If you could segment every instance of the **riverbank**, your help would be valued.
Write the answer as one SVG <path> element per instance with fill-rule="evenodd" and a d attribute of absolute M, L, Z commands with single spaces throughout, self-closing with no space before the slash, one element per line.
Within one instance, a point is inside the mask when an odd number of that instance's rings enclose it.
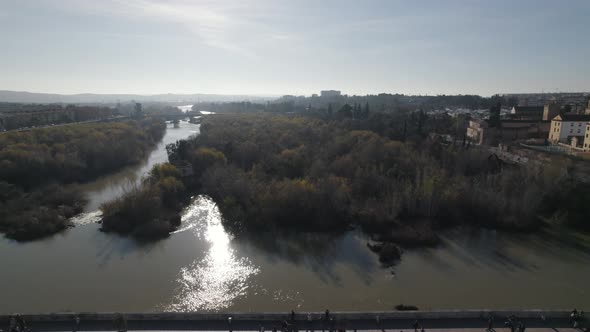
<path fill-rule="evenodd" d="M 146 157 L 147 152 L 161 139 L 165 131 L 165 123 L 154 118 L 135 121 L 83 124 L 38 129 L 27 132 L 7 133 L 0 137 L 0 190 L 0 232 L 13 239 L 24 241 L 37 239 L 63 230 L 69 226 L 68 219 L 81 212 L 86 201 L 79 187 L 71 184 L 88 181 L 138 162 Z"/>

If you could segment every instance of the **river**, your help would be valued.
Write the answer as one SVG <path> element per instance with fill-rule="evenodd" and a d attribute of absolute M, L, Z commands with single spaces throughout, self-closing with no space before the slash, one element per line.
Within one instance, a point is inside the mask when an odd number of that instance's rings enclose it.
<path fill-rule="evenodd" d="M 416 305 L 422 309 L 477 308 L 588 308 L 590 304 L 590 240 L 579 234 L 552 230 L 536 234 L 510 234 L 497 231 L 460 229 L 444 232 L 441 247 L 406 251 L 399 264 L 392 268 L 381 268 L 376 256 L 367 249 L 365 236 L 354 231 L 339 235 L 306 234 L 280 238 L 265 234 L 244 238 L 234 238 L 223 229 L 219 212 L 214 202 L 203 196 L 195 197 L 184 213 L 182 228 L 166 239 L 152 244 L 140 244 L 130 239 L 99 231 L 97 207 L 103 202 L 121 194 L 127 186 L 137 182 L 155 163 L 166 161 L 165 144 L 199 133 L 198 126 L 181 121 L 179 129 L 169 127 L 162 141 L 143 163 L 84 185 L 89 201 L 84 214 L 75 219 L 76 227 L 46 239 L 26 243 L 0 238 L 0 313 L 68 311 L 155 311 L 159 310 L 244 311 L 337 310 L 388 310 L 399 303 Z"/>

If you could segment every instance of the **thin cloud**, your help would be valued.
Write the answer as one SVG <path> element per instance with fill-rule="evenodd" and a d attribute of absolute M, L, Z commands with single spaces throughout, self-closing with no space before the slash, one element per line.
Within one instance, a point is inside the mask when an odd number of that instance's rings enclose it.
<path fill-rule="evenodd" d="M 111 0 L 99 1 L 78 0 L 69 2 L 61 8 L 82 10 L 89 13 L 135 19 L 160 21 L 180 25 L 188 32 L 198 37 L 205 45 L 221 49 L 247 57 L 254 57 L 255 53 L 251 49 L 252 43 L 247 42 L 255 38 L 279 41 L 285 41 L 291 39 L 290 35 L 280 31 L 276 31 L 274 27 L 260 23 L 252 9 L 249 2 L 243 2 L 239 4 L 232 4 L 221 1 L 185 1 L 131 0 Z"/>

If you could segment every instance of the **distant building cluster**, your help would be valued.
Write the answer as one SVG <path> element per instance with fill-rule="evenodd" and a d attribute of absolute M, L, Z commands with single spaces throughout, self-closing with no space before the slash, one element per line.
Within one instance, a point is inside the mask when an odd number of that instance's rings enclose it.
<path fill-rule="evenodd" d="M 479 144 L 492 145 L 514 141 L 534 138 L 543 139 L 549 144 L 565 146 L 579 151 L 590 152 L 590 99 L 586 98 L 585 104 L 581 107 L 578 105 L 564 104 L 554 99 L 546 102 L 544 106 L 515 106 L 508 115 L 502 118 L 498 124 L 494 124 L 488 119 L 470 119 L 467 129 L 466 136 L 472 143 Z"/>
<path fill-rule="evenodd" d="M 549 141 L 554 144 L 566 144 L 576 149 L 580 149 L 585 152 L 590 151 L 590 99 L 583 113 L 569 113 L 561 114 L 552 119 L 552 121 L 549 136 Z"/>
<path fill-rule="evenodd" d="M 568 105 L 571 109 L 572 112 L 583 112 L 586 107 L 586 103 L 588 95 L 587 93 L 532 93 L 528 94 L 505 94 L 505 98 L 512 98 L 516 100 L 519 106 L 534 106 L 543 105 L 548 102 L 554 102 L 558 100 L 561 105 Z"/>
<path fill-rule="evenodd" d="M 59 104 L 43 104 L 45 105 L 33 104 L 0 103 L 0 131 L 22 128 L 83 121 L 107 118 L 113 115 L 114 110 L 106 107 L 86 106 L 77 106 L 69 105 L 65 107 Z"/>
<path fill-rule="evenodd" d="M 341 91 L 337 90 L 323 90 L 320 92 L 320 96 L 323 97 L 337 97 L 341 95 Z"/>

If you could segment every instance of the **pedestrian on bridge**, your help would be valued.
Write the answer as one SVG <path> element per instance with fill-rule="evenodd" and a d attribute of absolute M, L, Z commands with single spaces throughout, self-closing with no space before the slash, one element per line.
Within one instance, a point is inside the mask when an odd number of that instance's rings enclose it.
<path fill-rule="evenodd" d="M 292 331 L 291 326 L 288 321 L 284 320 L 282 322 L 282 331 L 284 332 L 288 332 Z"/>
<path fill-rule="evenodd" d="M 17 314 L 16 317 L 17 330 L 21 332 L 25 332 L 26 330 L 26 325 L 24 320 L 20 314 Z"/>
<path fill-rule="evenodd" d="M 487 330 L 488 332 L 492 332 L 493 330 L 493 325 L 494 317 L 491 315 L 489 315 L 488 319 L 487 323 L 488 321 L 488 326 Z"/>
<path fill-rule="evenodd" d="M 572 312 L 570 314 L 570 323 L 575 327 L 577 326 L 576 322 L 578 313 L 577 311 L 578 310 L 574 308 Z"/>
<path fill-rule="evenodd" d="M 115 325 L 117 329 L 118 332 L 127 332 L 127 323 L 125 318 L 122 314 L 118 314 L 115 320 Z"/>
<path fill-rule="evenodd" d="M 13 316 L 11 316 L 9 320 L 9 327 L 8 332 L 16 332 L 18 331 L 17 328 L 16 318 Z"/>
<path fill-rule="evenodd" d="M 80 321 L 80 317 L 78 316 L 77 315 L 74 319 L 74 323 L 75 323 L 74 327 L 73 332 L 77 332 L 79 329 Z"/>
<path fill-rule="evenodd" d="M 511 331 L 511 332 L 515 332 L 516 326 L 516 316 L 512 315 L 508 316 L 506 323 L 505 321 L 505 326 L 509 327 Z"/>

